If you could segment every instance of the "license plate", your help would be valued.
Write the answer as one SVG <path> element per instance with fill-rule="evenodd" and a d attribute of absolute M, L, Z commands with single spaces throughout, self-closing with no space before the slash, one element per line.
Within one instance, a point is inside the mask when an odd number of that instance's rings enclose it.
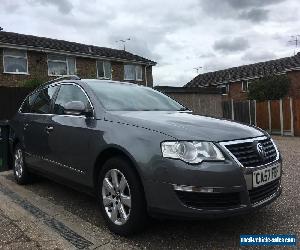
<path fill-rule="evenodd" d="M 254 171 L 252 175 L 253 183 L 253 188 L 263 185 L 272 181 L 280 177 L 281 173 L 281 165 L 282 164 L 278 163 L 274 165 L 273 165 L 261 170 Z"/>

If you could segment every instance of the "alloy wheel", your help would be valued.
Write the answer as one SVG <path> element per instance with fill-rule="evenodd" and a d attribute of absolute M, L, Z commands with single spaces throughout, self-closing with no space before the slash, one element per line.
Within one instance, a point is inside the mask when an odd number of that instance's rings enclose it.
<path fill-rule="evenodd" d="M 21 178 L 22 177 L 24 164 L 23 159 L 23 154 L 21 149 L 17 149 L 15 153 L 15 157 L 14 166 L 15 173 L 18 178 Z"/>
<path fill-rule="evenodd" d="M 112 222 L 117 225 L 122 225 L 126 223 L 129 218 L 131 209 L 131 197 L 130 188 L 128 183 L 123 173 L 117 169 L 110 169 L 105 175 L 102 185 L 102 191 L 103 205 L 105 209 L 107 215 Z"/>

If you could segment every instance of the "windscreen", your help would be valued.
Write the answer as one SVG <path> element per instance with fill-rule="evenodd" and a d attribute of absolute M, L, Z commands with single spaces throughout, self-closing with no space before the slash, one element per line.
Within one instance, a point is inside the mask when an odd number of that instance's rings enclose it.
<path fill-rule="evenodd" d="M 100 83 L 96 81 L 94 82 L 91 81 L 87 83 L 92 89 L 106 110 L 113 111 L 174 111 L 185 110 L 187 109 L 172 99 L 161 93 L 152 89 L 136 85 L 132 85 L 111 83 Z"/>

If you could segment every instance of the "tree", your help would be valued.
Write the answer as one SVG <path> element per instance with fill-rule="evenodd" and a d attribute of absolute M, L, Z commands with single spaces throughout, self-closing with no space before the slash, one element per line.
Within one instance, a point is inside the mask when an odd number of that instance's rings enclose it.
<path fill-rule="evenodd" d="M 262 78 L 255 81 L 250 84 L 249 85 L 248 99 L 253 100 L 261 101 L 268 100 L 277 100 L 282 98 L 288 94 L 288 92 L 290 85 L 290 81 L 287 76 L 286 74 L 284 75 L 277 75 L 267 76 Z"/>

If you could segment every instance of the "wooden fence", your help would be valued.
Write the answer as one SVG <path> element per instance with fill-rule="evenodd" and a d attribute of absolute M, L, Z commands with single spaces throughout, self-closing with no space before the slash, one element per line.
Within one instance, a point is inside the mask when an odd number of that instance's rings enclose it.
<path fill-rule="evenodd" d="M 0 120 L 9 119 L 11 119 L 13 116 L 17 111 L 25 97 L 33 90 L 30 88 L 10 87 L 0 87 Z"/>
<path fill-rule="evenodd" d="M 228 118 L 245 123 L 255 125 L 273 134 L 288 135 L 292 135 L 300 136 L 300 99 L 294 99 L 290 97 L 288 97 L 278 100 L 272 100 L 260 102 L 254 101 L 236 101 L 232 100 L 228 101 L 223 101 L 222 108 L 223 106 L 223 114 L 224 118 Z"/>
<path fill-rule="evenodd" d="M 223 117 L 222 106 L 222 102 L 221 90 L 213 88 L 212 89 L 208 88 L 194 88 L 178 87 L 156 86 L 155 89 L 169 96 L 185 106 L 186 107 L 194 111 L 195 114 L 204 115 L 214 117 Z"/>

